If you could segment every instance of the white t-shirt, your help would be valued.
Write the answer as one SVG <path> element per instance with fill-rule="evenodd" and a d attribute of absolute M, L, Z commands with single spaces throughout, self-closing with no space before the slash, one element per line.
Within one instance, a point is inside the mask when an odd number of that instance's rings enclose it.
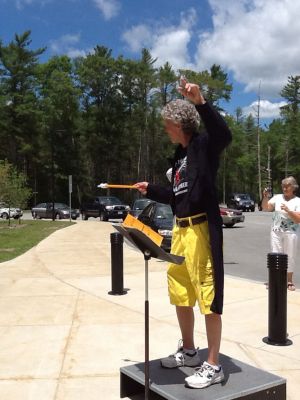
<path fill-rule="evenodd" d="M 300 212 L 300 198 L 296 196 L 288 201 L 285 200 L 283 194 L 279 194 L 274 196 L 269 200 L 269 204 L 271 204 L 275 207 L 274 209 L 272 221 L 272 230 L 276 231 L 296 233 L 300 233 L 300 225 L 296 223 L 289 217 L 287 212 L 281 209 L 281 204 L 286 204 L 290 211 L 295 211 Z"/>

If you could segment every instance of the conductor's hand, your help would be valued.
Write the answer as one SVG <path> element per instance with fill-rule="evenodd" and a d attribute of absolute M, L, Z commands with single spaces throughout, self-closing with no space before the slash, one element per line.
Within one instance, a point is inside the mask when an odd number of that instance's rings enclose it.
<path fill-rule="evenodd" d="M 182 77 L 180 79 L 180 83 L 178 89 L 179 92 L 185 97 L 189 100 L 196 105 L 203 104 L 206 102 L 201 92 L 199 85 L 192 83 L 187 82 L 186 78 Z"/>
<path fill-rule="evenodd" d="M 144 195 L 148 194 L 147 193 L 147 188 L 149 183 L 147 182 L 139 182 L 135 184 L 134 185 L 138 191 Z"/>

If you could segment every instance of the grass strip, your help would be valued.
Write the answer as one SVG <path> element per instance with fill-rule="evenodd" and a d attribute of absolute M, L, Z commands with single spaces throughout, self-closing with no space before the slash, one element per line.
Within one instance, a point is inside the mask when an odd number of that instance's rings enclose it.
<path fill-rule="evenodd" d="M 22 254 L 39 243 L 42 240 L 55 231 L 74 224 L 74 222 L 66 221 L 56 221 L 34 220 L 23 220 L 15 222 L 16 221 L 11 222 L 10 226 L 8 225 L 8 221 L 0 221 L 0 262 L 8 261 Z"/>

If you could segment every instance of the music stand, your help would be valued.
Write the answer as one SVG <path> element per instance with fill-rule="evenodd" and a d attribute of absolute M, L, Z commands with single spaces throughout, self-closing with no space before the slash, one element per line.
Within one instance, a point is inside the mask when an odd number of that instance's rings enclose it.
<path fill-rule="evenodd" d="M 135 228 L 130 227 L 126 227 L 119 225 L 113 225 L 116 230 L 125 238 L 132 244 L 142 252 L 144 256 L 145 266 L 145 400 L 149 400 L 149 306 L 148 283 L 148 262 L 151 258 L 151 257 L 177 264 L 181 264 L 184 260 L 184 257 L 171 254 L 166 252 L 149 238 L 146 234 L 139 230 Z"/>

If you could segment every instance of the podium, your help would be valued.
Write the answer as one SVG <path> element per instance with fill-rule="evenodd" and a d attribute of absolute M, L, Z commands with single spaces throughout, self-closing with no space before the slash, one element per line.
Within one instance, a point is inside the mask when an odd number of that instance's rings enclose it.
<path fill-rule="evenodd" d="M 171 254 L 166 252 L 149 238 L 146 234 L 139 230 L 135 228 L 129 227 L 125 227 L 121 225 L 113 225 L 116 230 L 135 247 L 144 255 L 145 269 L 145 363 L 144 367 L 145 385 L 145 400 L 149 400 L 149 303 L 148 280 L 148 261 L 152 258 L 156 258 L 165 261 L 177 264 L 181 264 L 184 260 L 184 257 Z"/>
<path fill-rule="evenodd" d="M 220 362 L 224 369 L 225 378 L 223 382 L 204 389 L 192 389 L 185 386 L 184 379 L 194 373 L 194 368 L 188 367 L 181 367 L 174 369 L 161 368 L 160 359 L 150 360 L 150 367 L 151 382 L 150 391 L 150 399 L 153 400 L 258 400 L 286 400 L 286 379 L 242 362 L 227 355 L 220 353 Z M 121 368 L 121 398 L 127 397 L 131 399 L 142 399 L 144 388 L 144 363 L 138 363 L 133 365 L 127 366 Z M 201 349 L 199 353 L 201 360 L 207 359 L 207 349 Z"/>

